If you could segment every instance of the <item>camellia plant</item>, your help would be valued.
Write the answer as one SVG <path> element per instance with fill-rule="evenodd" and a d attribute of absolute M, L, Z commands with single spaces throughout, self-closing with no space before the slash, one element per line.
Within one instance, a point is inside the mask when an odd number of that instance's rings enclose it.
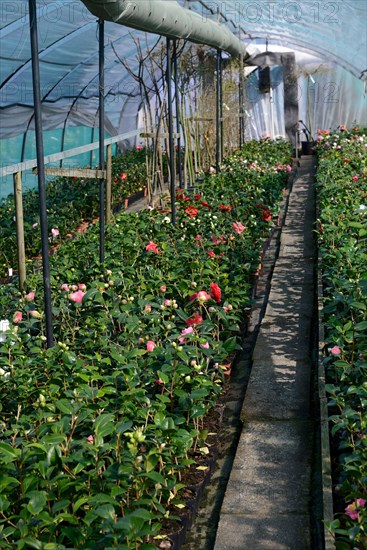
<path fill-rule="evenodd" d="M 48 183 L 46 191 L 48 220 L 50 231 L 49 239 L 51 244 L 57 246 L 77 230 L 82 230 L 99 215 L 99 184 L 97 180 L 73 178 L 58 178 Z M 147 185 L 146 160 L 146 148 L 138 146 L 128 153 L 114 157 L 112 163 L 112 202 L 116 206 L 132 195 L 144 189 Z M 0 277 L 7 276 L 9 267 L 14 269 L 17 264 L 17 249 L 14 196 L 10 196 L 0 202 L 0 227 L 1 237 L 0 260 Z M 25 247 L 27 259 L 40 255 L 41 244 L 38 191 L 34 189 L 23 193 L 24 225 Z"/>
<path fill-rule="evenodd" d="M 332 133 L 320 131 L 317 147 L 318 158 L 317 187 L 320 209 L 318 233 L 324 289 L 324 306 L 323 315 L 326 331 L 325 365 L 329 400 L 332 446 L 334 457 L 335 520 L 326 526 L 336 535 L 336 547 L 340 550 L 367 549 L 367 318 L 367 133 L 365 129 L 354 128 L 348 131 L 343 126 L 340 131 Z"/>
<path fill-rule="evenodd" d="M 211 453 L 204 419 L 212 412 L 222 391 L 230 358 L 238 348 L 245 308 L 251 305 L 251 285 L 261 259 L 262 248 L 277 220 L 283 190 L 287 182 L 290 147 L 284 142 L 252 143 L 224 162 L 220 174 L 207 176 L 194 191 L 177 191 L 177 223 L 172 225 L 170 216 L 153 209 L 117 215 L 106 229 L 105 265 L 99 264 L 99 227 L 92 226 L 72 239 L 66 240 L 50 259 L 55 347 L 46 350 L 41 276 L 37 263 L 30 269 L 26 292 L 20 294 L 12 283 L 0 288 L 0 302 L 6 326 L 5 339 L 0 345 L 1 436 L 0 447 L 0 548 L 86 548 L 153 549 L 166 535 L 159 532 L 184 507 L 182 473 L 189 468 L 206 470 L 201 459 Z"/>

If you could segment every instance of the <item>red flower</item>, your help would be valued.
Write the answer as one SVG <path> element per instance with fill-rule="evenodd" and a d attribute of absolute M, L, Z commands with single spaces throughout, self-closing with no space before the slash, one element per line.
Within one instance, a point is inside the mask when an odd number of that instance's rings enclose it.
<path fill-rule="evenodd" d="M 221 204 L 219 207 L 221 211 L 226 212 L 230 212 L 231 210 L 231 205 L 228 204 L 228 205 Z"/>
<path fill-rule="evenodd" d="M 208 252 L 207 255 L 207 256 L 211 258 L 215 257 L 215 252 L 212 250 Z"/>
<path fill-rule="evenodd" d="M 221 300 L 221 290 L 217 284 L 215 283 L 211 283 L 210 286 L 211 294 L 211 296 L 218 304 Z"/>
<path fill-rule="evenodd" d="M 209 204 L 207 203 L 209 202 L 204 201 L 200 201 L 200 203 L 201 205 L 209 210 L 211 210 L 211 208 Z"/>
<path fill-rule="evenodd" d="M 198 209 L 192 206 L 188 206 L 185 210 L 185 212 L 190 216 L 188 217 L 192 218 L 196 217 L 198 213 Z"/>
<path fill-rule="evenodd" d="M 201 194 L 199 193 L 195 195 L 194 198 L 196 200 L 200 200 L 201 196 Z"/>
<path fill-rule="evenodd" d="M 269 209 L 264 208 L 262 214 L 262 218 L 264 222 L 266 222 L 270 221 L 272 217 Z"/>
<path fill-rule="evenodd" d="M 188 326 L 197 325 L 201 324 L 203 322 L 203 318 L 196 312 L 190 318 L 186 319 L 186 323 Z"/>
<path fill-rule="evenodd" d="M 185 196 L 184 191 L 183 189 L 179 188 L 177 191 L 176 195 L 176 199 L 178 200 L 189 201 L 190 199 L 189 197 Z"/>
<path fill-rule="evenodd" d="M 161 253 L 160 249 L 159 249 L 157 244 L 152 241 L 150 241 L 146 246 L 146 251 L 150 251 L 159 254 Z"/>
<path fill-rule="evenodd" d="M 125 173 L 121 173 L 120 178 L 121 181 L 126 181 L 128 177 L 129 176 Z"/>

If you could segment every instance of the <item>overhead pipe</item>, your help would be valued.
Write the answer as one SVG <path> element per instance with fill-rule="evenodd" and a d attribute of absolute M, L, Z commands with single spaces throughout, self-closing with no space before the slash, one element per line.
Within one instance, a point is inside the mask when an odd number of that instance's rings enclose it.
<path fill-rule="evenodd" d="M 53 335 L 52 306 L 51 299 L 49 256 L 47 212 L 45 184 L 44 154 L 42 125 L 41 103 L 40 86 L 40 76 L 38 52 L 38 38 L 37 21 L 36 0 L 29 0 L 29 12 L 32 70 L 34 107 L 35 131 L 37 158 L 38 184 L 40 212 L 41 245 L 43 273 L 45 314 L 46 336 L 47 348 L 54 347 Z"/>
<path fill-rule="evenodd" d="M 165 36 L 170 38 L 183 39 L 196 43 L 204 44 L 229 53 L 234 56 L 246 55 L 246 48 L 242 41 L 233 34 L 227 26 L 210 19 L 203 20 L 203 16 L 191 10 L 181 7 L 176 0 L 140 0 L 133 2 L 129 0 L 82 0 L 91 13 L 101 19 L 117 23 L 133 28 Z"/>

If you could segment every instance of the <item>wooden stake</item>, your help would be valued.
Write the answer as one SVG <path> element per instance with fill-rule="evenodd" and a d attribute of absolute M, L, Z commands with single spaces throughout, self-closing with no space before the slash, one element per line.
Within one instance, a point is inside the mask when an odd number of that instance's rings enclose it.
<path fill-rule="evenodd" d="M 26 263 L 25 252 L 24 229 L 23 204 L 22 199 L 22 188 L 21 171 L 13 174 L 15 208 L 16 216 L 16 228 L 17 242 L 18 262 L 19 286 L 21 291 L 23 291 L 26 278 Z"/>
<path fill-rule="evenodd" d="M 111 220 L 111 214 L 112 192 L 112 145 L 107 145 L 106 149 L 107 153 L 106 176 L 106 223 L 109 224 Z"/>

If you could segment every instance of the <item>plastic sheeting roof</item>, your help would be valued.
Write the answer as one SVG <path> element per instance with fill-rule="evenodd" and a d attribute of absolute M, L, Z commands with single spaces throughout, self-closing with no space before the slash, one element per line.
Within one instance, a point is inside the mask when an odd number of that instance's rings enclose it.
<path fill-rule="evenodd" d="M 320 0 L 256 0 L 218 1 L 180 0 L 179 4 L 200 14 L 204 25 L 208 18 L 218 19 L 217 10 L 221 11 L 220 21 L 241 38 L 247 46 L 259 38 L 268 39 L 270 50 L 272 42 L 311 52 L 328 61 L 334 62 L 348 70 L 357 78 L 367 76 L 367 6 L 367 0 L 334 0 L 327 2 Z M 44 129 L 61 128 L 64 124 L 94 126 L 98 124 L 98 48 L 96 20 L 80 0 L 37 0 L 40 54 L 41 90 L 44 106 Z M 32 117 L 33 107 L 28 13 L 28 3 L 22 0 L 0 3 L 0 38 L 1 42 L 0 85 L 0 138 L 6 138 L 20 134 L 33 127 Z M 112 134 L 130 130 L 135 127 L 139 102 L 137 85 L 121 66 L 112 48 L 112 44 L 118 55 L 128 59 L 132 67 L 137 67 L 136 50 L 132 35 L 139 37 L 150 48 L 157 40 L 157 35 L 143 33 L 106 21 L 105 76 L 107 130 Z"/>

